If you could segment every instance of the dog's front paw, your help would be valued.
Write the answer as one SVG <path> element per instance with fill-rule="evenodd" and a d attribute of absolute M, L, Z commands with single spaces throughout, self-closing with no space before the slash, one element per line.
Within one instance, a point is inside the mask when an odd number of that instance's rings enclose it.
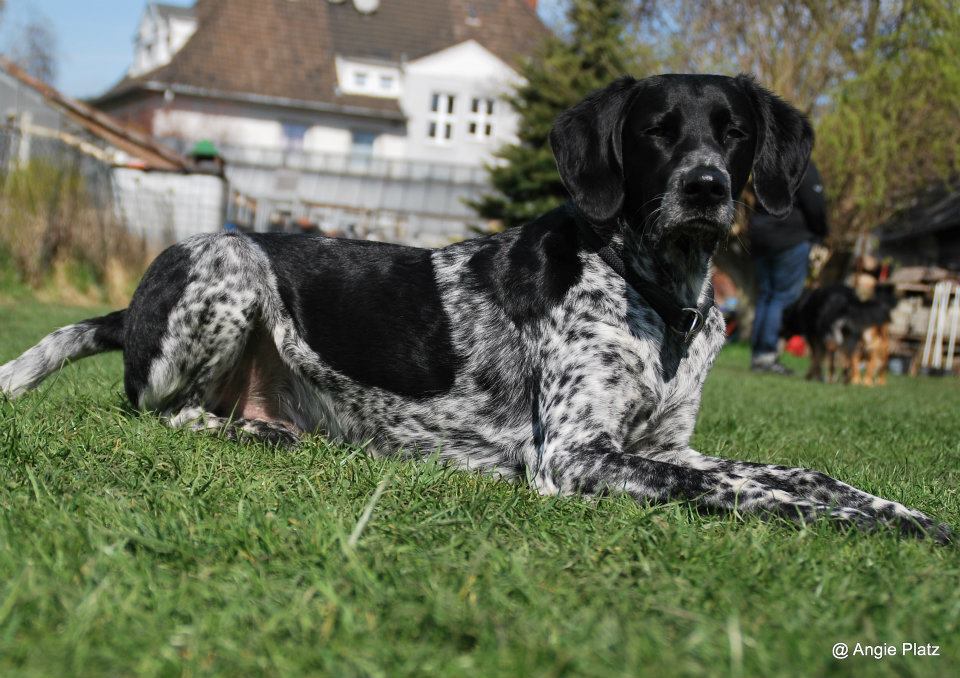
<path fill-rule="evenodd" d="M 945 545 L 954 543 L 955 539 L 954 532 L 950 526 L 940 522 L 922 512 L 910 509 L 906 509 L 897 512 L 891 516 L 884 516 L 882 520 L 896 529 L 903 535 L 923 539 L 931 539 L 938 544 Z"/>

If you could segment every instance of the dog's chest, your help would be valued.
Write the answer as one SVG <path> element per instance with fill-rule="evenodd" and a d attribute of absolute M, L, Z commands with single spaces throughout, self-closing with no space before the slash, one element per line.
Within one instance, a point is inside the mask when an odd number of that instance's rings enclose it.
<path fill-rule="evenodd" d="M 692 432 L 704 381 L 715 358 L 724 343 L 723 318 L 716 308 L 710 312 L 700 333 L 688 344 L 665 327 L 658 315 L 630 290 L 623 301 L 591 306 L 582 303 L 567 316 L 566 330 L 562 332 L 567 376 L 564 381 L 578 386 L 580 398 L 603 404 L 602 411 L 606 426 L 628 446 L 642 441 L 646 444 L 661 446 L 684 444 Z"/>

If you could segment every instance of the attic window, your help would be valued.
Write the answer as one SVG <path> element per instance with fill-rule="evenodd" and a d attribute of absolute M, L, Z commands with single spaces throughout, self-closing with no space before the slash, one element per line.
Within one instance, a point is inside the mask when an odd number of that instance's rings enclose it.
<path fill-rule="evenodd" d="M 467 13 L 466 24 L 470 26 L 480 26 L 482 22 L 481 21 L 479 14 L 474 3 L 470 3 L 467 8 Z"/>
<path fill-rule="evenodd" d="M 336 65 L 338 84 L 341 92 L 345 94 L 357 94 L 365 96 L 392 98 L 398 97 L 401 93 L 401 74 L 398 66 L 390 63 L 384 62 L 375 63 L 367 61 L 352 60 L 337 55 L 336 60 Z"/>

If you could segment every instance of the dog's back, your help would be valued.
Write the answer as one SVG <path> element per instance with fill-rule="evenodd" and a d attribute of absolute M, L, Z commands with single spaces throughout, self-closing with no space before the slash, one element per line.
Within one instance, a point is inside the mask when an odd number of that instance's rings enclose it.
<path fill-rule="evenodd" d="M 839 284 L 804 290 L 799 299 L 785 310 L 781 327 L 781 335 L 785 338 L 795 335 L 802 335 L 812 347 L 821 347 L 841 342 L 836 330 L 836 322 L 842 318 L 851 304 L 858 300 L 852 288 Z"/>
<path fill-rule="evenodd" d="M 891 317 L 891 307 L 881 300 L 875 299 L 864 301 L 855 298 L 845 309 L 839 318 L 845 347 L 852 348 L 853 343 L 860 341 L 866 332 L 871 329 L 879 328 L 888 324 Z"/>

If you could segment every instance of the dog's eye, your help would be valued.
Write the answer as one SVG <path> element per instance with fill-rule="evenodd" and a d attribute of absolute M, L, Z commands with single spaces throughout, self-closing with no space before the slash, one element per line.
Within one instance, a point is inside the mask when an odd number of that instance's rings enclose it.
<path fill-rule="evenodd" d="M 736 127 L 732 127 L 728 128 L 724 134 L 723 143 L 726 143 L 732 140 L 742 139 L 746 137 L 746 133 Z"/>
<path fill-rule="evenodd" d="M 665 137 L 669 136 L 669 130 L 665 126 L 657 125 L 643 130 L 643 134 L 647 136 L 660 137 Z"/>

